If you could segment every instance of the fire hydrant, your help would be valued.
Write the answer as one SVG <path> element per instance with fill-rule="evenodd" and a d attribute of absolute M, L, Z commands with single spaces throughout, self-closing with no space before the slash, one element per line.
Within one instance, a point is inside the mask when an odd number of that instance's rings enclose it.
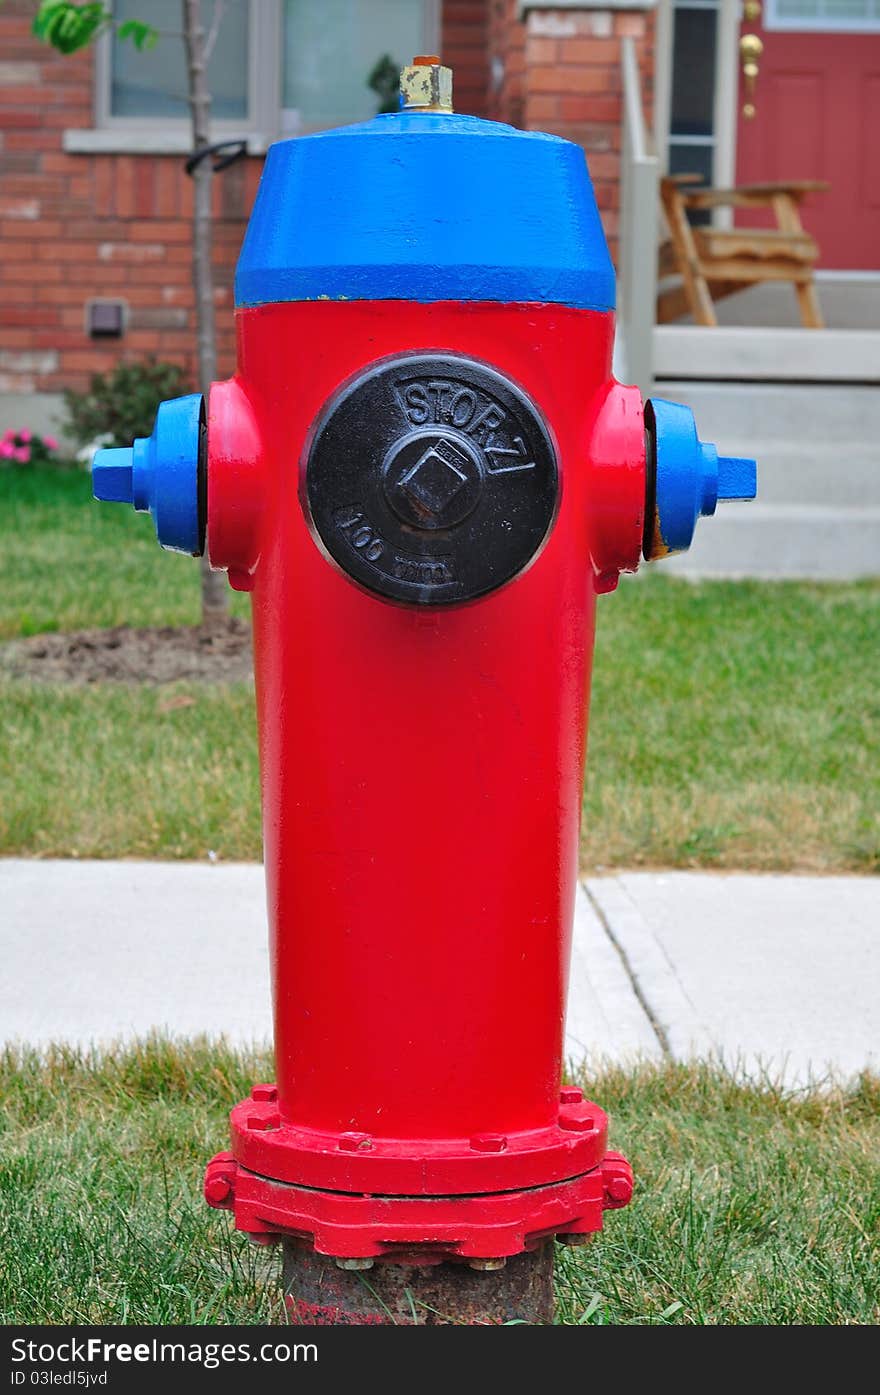
<path fill-rule="evenodd" d="M 614 277 L 581 148 L 558 138 L 452 113 L 450 72 L 431 56 L 403 70 L 401 111 L 350 127 L 277 143 L 271 148 L 236 272 L 237 374 L 208 393 L 161 404 L 151 438 L 95 455 L 94 495 L 152 513 L 161 545 L 207 558 L 252 599 L 277 1076 L 231 1110 L 231 1148 L 208 1164 L 204 1195 L 257 1242 L 283 1241 L 288 1309 L 302 1323 L 549 1320 L 553 1240 L 580 1244 L 632 1196 L 631 1167 L 608 1147 L 606 1114 L 562 1081 L 564 1013 L 576 878 L 595 600 L 646 559 L 689 547 L 695 523 L 721 500 L 755 495 L 755 462 L 724 457 L 698 437 L 690 411 L 612 380 Z"/>

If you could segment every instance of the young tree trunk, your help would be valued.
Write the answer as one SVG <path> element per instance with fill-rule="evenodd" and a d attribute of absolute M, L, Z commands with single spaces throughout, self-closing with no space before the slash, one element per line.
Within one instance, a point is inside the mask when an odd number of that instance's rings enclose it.
<path fill-rule="evenodd" d="M 217 374 L 212 258 L 212 162 L 208 156 L 197 164 L 193 172 L 194 197 L 193 240 L 193 280 L 195 295 L 199 389 L 206 395 Z M 183 29 L 188 69 L 188 89 L 194 153 L 210 144 L 210 95 L 207 78 L 206 34 L 202 20 L 201 0 L 182 0 Z M 228 598 L 225 575 L 211 570 L 206 557 L 201 558 L 202 622 L 207 627 L 217 624 L 228 612 Z"/>

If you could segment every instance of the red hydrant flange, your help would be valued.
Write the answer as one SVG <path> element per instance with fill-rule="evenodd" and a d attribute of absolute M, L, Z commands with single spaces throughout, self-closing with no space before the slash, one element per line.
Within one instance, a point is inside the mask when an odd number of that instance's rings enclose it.
<path fill-rule="evenodd" d="M 528 1251 L 550 1237 L 593 1233 L 602 1229 L 602 1211 L 624 1203 L 609 1199 L 608 1177 L 603 1168 L 548 1186 L 474 1196 L 384 1196 L 325 1191 L 276 1182 L 236 1165 L 231 1187 L 222 1200 L 212 1199 L 219 1188 L 215 1169 L 222 1169 L 223 1185 L 229 1184 L 229 1154 L 221 1154 L 208 1165 L 204 1196 L 211 1206 L 234 1211 L 236 1228 L 263 1242 L 294 1236 L 309 1238 L 317 1252 L 339 1258 L 373 1258 L 429 1264 L 450 1258 L 501 1258 Z"/>
<path fill-rule="evenodd" d="M 309 1236 L 318 1252 L 343 1258 L 398 1258 L 402 1251 L 416 1252 L 420 1264 L 451 1257 L 480 1258 L 508 1256 L 529 1250 L 548 1236 L 588 1234 L 602 1229 L 602 1210 L 624 1206 L 632 1194 L 632 1170 L 619 1153 L 606 1153 L 607 1121 L 603 1111 L 570 1086 L 562 1092 L 557 1126 L 510 1136 L 487 1133 L 465 1140 L 389 1140 L 354 1131 L 332 1134 L 303 1129 L 281 1121 L 274 1087 L 258 1086 L 257 1096 L 241 1103 L 232 1112 L 233 1153 L 219 1153 L 207 1167 L 205 1199 L 216 1208 L 234 1210 L 236 1228 L 267 1240 L 289 1235 Z"/>

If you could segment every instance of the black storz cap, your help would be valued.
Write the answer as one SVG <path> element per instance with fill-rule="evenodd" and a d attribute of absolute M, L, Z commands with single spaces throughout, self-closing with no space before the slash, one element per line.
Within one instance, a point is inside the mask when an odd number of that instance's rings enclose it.
<path fill-rule="evenodd" d="M 326 552 L 344 572 L 370 591 L 392 600 L 417 605 L 450 604 L 474 599 L 503 585 L 527 567 L 545 540 L 556 513 L 559 485 L 554 447 L 539 411 L 519 387 L 486 364 L 453 354 L 405 355 L 381 361 L 349 383 L 329 401 L 318 422 L 308 455 L 306 474 L 307 507 L 312 526 Z"/>

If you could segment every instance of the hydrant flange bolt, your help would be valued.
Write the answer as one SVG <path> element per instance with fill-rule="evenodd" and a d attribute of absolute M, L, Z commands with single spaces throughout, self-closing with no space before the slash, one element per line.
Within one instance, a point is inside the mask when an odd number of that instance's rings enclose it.
<path fill-rule="evenodd" d="M 232 1154 L 227 1151 L 217 1155 L 211 1160 L 206 1169 L 203 1187 L 205 1200 L 209 1205 L 218 1209 L 232 1209 L 235 1201 L 235 1184 L 237 1172 L 237 1164 Z"/>
<path fill-rule="evenodd" d="M 474 1151 L 492 1153 L 499 1153 L 505 1151 L 508 1145 L 508 1139 L 505 1135 L 487 1133 L 475 1135 L 470 1139 L 470 1146 Z"/>
<path fill-rule="evenodd" d="M 278 1092 L 277 1087 L 273 1084 L 257 1084 L 252 1087 L 251 1094 L 251 1098 L 254 1102 L 275 1103 L 278 1097 Z"/>
<path fill-rule="evenodd" d="M 251 1130 L 260 1131 L 272 1131 L 277 1130 L 280 1126 L 280 1116 L 277 1111 L 257 1115 L 250 1115 L 247 1120 L 247 1128 Z"/>
<path fill-rule="evenodd" d="M 560 1112 L 558 1121 L 561 1129 L 574 1132 L 586 1132 L 595 1129 L 595 1121 L 593 1115 L 573 1112 L 570 1107 Z"/>
<path fill-rule="evenodd" d="M 375 1261 L 371 1258 L 366 1257 L 362 1258 L 336 1258 L 335 1262 L 337 1267 L 342 1270 L 349 1271 L 365 1271 L 373 1268 Z"/>
<path fill-rule="evenodd" d="M 338 1135 L 338 1147 L 341 1151 L 350 1152 L 367 1151 L 372 1149 L 373 1143 L 371 1135 L 360 1132 L 350 1131 Z"/>
<path fill-rule="evenodd" d="M 621 1154 L 609 1151 L 602 1166 L 604 1182 L 604 1206 L 608 1209 L 615 1209 L 629 1204 L 633 1193 L 633 1175 L 631 1166 Z"/>
<path fill-rule="evenodd" d="M 204 1189 L 206 1200 L 214 1206 L 220 1206 L 230 1197 L 232 1190 L 229 1180 L 221 1175 L 206 1178 Z"/>

